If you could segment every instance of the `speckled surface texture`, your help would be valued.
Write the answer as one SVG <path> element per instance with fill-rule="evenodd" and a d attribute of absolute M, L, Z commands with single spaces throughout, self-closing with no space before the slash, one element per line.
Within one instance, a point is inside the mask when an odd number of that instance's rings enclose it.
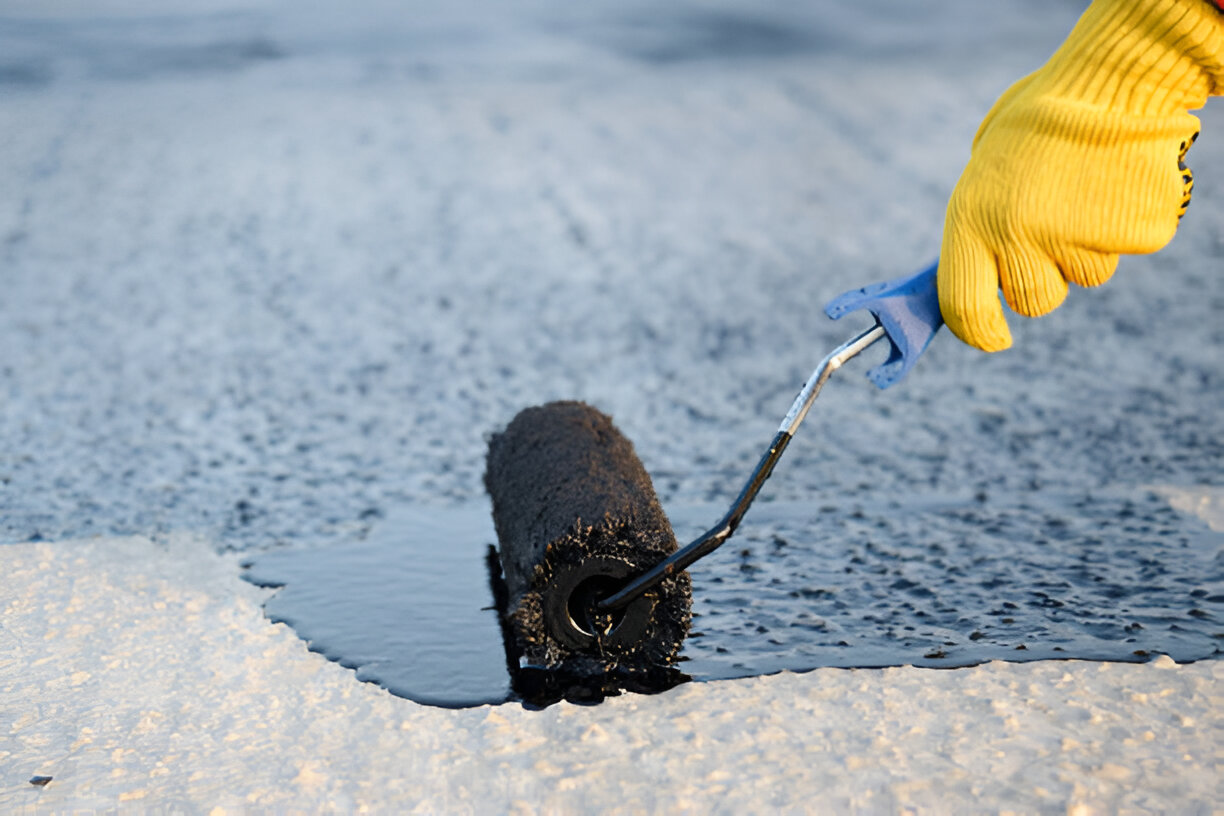
<path fill-rule="evenodd" d="M 490 13 L 463 4 L 422 15 L 369 3 L 340 19 L 298 18 L 282 5 L 253 2 L 153 18 L 142 16 L 39 18 L 37 4 L 17 3 L 4 35 L 0 115 L 0 256 L 6 285 L 1 303 L 0 534 L 5 541 L 193 528 L 234 549 L 325 543 L 363 528 L 398 502 L 479 499 L 485 438 L 524 406 L 559 398 L 585 399 L 615 417 L 650 471 L 663 503 L 729 495 L 760 453 L 809 368 L 854 328 L 822 317 L 823 302 L 850 287 L 915 271 L 937 253 L 943 208 L 982 112 L 1009 81 L 1045 57 L 1074 18 L 1074 3 L 1009 14 L 958 1 L 919 10 L 872 2 L 844 10 L 687 5 L 652 17 L 652 5 L 594 4 L 573 12 L 538 3 Z M 1208 108 L 1195 150 L 1196 198 L 1172 247 L 1156 257 L 1125 260 L 1116 279 L 1039 322 L 1013 318 L 1017 349 L 988 359 L 941 336 L 903 386 L 879 394 L 854 371 L 828 390 L 770 486 L 770 496 L 825 504 L 960 492 L 1000 501 L 1151 483 L 1194 484 L 1218 480 L 1221 449 L 1220 282 L 1224 144 L 1219 108 Z"/>
<path fill-rule="evenodd" d="M 1143 665 L 1049 661 L 1019 665 L 993 663 L 961 671 L 836 669 L 683 686 L 655 696 L 625 695 L 593 707 L 562 703 L 539 712 L 511 705 L 447 711 L 396 698 L 305 649 L 290 629 L 269 624 L 259 608 L 264 592 L 237 579 L 234 559 L 218 559 L 207 542 L 174 536 L 158 544 L 139 538 L 16 545 L 0 549 L 1 586 L 0 697 L 25 703 L 0 709 L 0 811 L 17 814 L 104 811 L 210 813 L 286 811 L 321 812 L 505 813 L 619 811 L 670 813 L 903 812 L 1211 813 L 1224 796 L 1218 771 L 1224 660 L 1179 666 L 1166 657 Z M 28 784 L 34 775 L 53 777 L 45 788 Z"/>
<path fill-rule="evenodd" d="M 998 93 L 1055 49 L 1083 2 L 791 4 L 773 2 L 427 4 L 364 0 L 331 13 L 281 0 L 86 3 L 6 0 L 0 17 L 0 554 L 26 577 L 1 583 L 4 698 L 34 702 L 0 714 L 1 808 L 113 807 L 120 796 L 230 807 L 420 804 L 422 811 L 572 807 L 630 779 L 644 810 L 801 809 L 824 795 L 833 809 L 892 810 L 988 800 L 999 810 L 1127 809 L 1202 812 L 1223 799 L 1214 770 L 1220 660 L 1187 665 L 995 664 L 959 671 L 821 672 L 686 686 L 657 697 L 623 697 L 594 708 L 427 710 L 358 681 L 257 616 L 252 587 L 217 590 L 248 605 L 237 630 L 177 601 L 201 591 L 193 574 L 168 582 L 146 612 L 112 600 L 105 575 L 154 589 L 175 566 L 121 543 L 131 534 L 155 549 L 190 533 L 209 552 L 357 547 L 400 507 L 481 502 L 486 437 L 526 405 L 580 398 L 612 414 L 643 460 L 665 509 L 728 503 L 814 363 L 856 328 L 824 319 L 822 304 L 845 289 L 918 271 L 937 253 L 944 205 L 981 118 Z M 729 590 L 758 584 L 794 609 L 841 565 L 864 571 L 854 594 L 812 599 L 810 645 L 841 634 L 836 602 L 883 620 L 906 603 L 935 617 L 951 658 L 987 644 L 1031 646 L 1051 616 L 1098 622 L 1106 635 L 1139 621 L 1142 638 L 1183 627 L 1162 650 L 1197 649 L 1220 631 L 1218 494 L 1224 441 L 1224 112 L 1217 99 L 1202 112 L 1203 136 L 1190 154 L 1196 196 L 1172 246 L 1154 257 L 1124 259 L 1115 279 L 1036 322 L 1012 317 L 1016 348 L 987 358 L 941 335 L 901 386 L 879 393 L 861 375 L 872 359 L 837 375 L 777 470 L 764 498 L 799 509 L 709 565 L 709 630 L 771 621 Z M 220 687 L 248 707 L 214 715 L 172 690 Z M 802 564 L 786 586 L 768 586 L 774 533 Z M 76 784 L 28 785 L 51 753 L 58 768 L 77 761 Z M 1040 575 L 1057 584 L 1016 600 L 988 583 Z M 1014 602 L 1035 637 L 1016 638 L 990 610 Z M 90 637 L 65 609 L 105 622 L 105 638 Z M 190 662 L 199 684 L 148 668 Z M 106 681 L 91 693 L 73 685 L 79 671 Z"/>

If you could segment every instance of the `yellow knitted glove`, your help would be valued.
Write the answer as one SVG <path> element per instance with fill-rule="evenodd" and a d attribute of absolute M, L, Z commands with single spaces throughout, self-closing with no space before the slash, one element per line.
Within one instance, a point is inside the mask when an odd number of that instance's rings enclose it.
<path fill-rule="evenodd" d="M 1224 15 L 1206 0 L 1094 0 L 1061 48 L 1040 70 L 1014 84 L 994 105 L 976 134 L 969 162 L 948 203 L 938 274 L 938 293 L 942 315 L 949 328 L 965 342 L 989 352 L 1010 347 L 1011 337 L 998 296 L 999 288 L 1014 311 L 1033 318 L 1053 310 L 1065 299 L 1068 281 L 1084 286 L 1098 286 L 1114 273 L 1119 253 L 1150 253 L 1162 248 L 1172 237 L 1189 200 L 1193 177 L 1182 161 L 1199 128 L 1199 120 L 1187 112 L 1224 90 Z"/>

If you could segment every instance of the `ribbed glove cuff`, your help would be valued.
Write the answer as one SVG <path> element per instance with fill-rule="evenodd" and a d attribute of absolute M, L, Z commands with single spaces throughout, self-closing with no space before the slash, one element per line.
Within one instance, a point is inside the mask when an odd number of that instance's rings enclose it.
<path fill-rule="evenodd" d="M 1224 16 L 1214 4 L 1200 0 L 1094 0 L 1062 47 L 1033 78 L 1039 92 L 1092 105 L 1139 115 L 1159 115 L 1201 107 L 1209 96 L 1224 93 Z"/>

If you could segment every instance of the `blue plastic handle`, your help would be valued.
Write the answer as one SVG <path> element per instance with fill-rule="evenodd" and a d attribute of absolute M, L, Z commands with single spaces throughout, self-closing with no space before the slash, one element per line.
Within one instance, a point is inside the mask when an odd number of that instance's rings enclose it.
<path fill-rule="evenodd" d="M 892 347 L 890 355 L 884 363 L 867 372 L 867 376 L 883 390 L 901 380 L 925 350 L 943 323 L 936 288 L 937 262 L 918 274 L 849 291 L 832 300 L 824 309 L 830 318 L 836 319 L 864 308 L 874 315 L 885 331 Z"/>

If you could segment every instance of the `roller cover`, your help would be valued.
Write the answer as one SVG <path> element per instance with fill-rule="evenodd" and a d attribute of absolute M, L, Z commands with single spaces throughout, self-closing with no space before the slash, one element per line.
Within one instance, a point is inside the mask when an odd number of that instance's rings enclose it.
<path fill-rule="evenodd" d="M 673 577 L 615 619 L 583 618 L 584 590 L 602 590 L 605 595 L 629 577 L 645 570 L 676 550 L 675 536 L 632 445 L 603 413 L 581 402 L 557 402 L 524 410 L 490 440 L 485 483 L 492 500 L 500 562 L 507 591 L 506 630 L 522 664 L 586 676 L 616 670 L 648 670 L 674 661 L 690 623 L 691 589 L 687 573 Z"/>

